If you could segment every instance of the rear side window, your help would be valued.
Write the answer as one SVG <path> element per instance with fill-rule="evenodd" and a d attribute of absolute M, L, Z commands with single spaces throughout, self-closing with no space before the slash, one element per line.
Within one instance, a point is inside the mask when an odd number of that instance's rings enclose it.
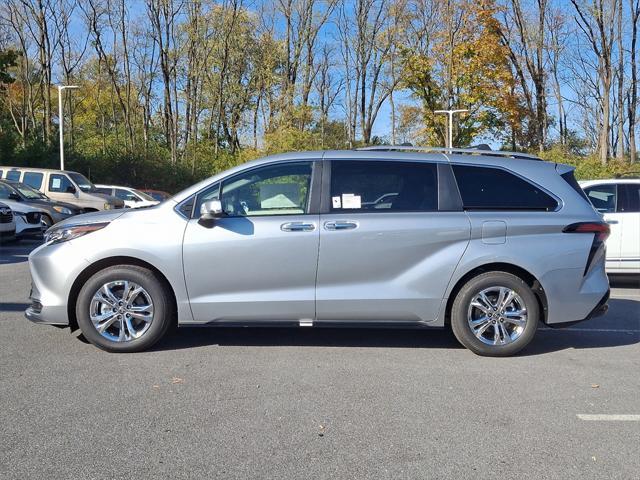
<path fill-rule="evenodd" d="M 23 178 L 22 183 L 26 184 L 39 191 L 42 185 L 43 175 L 42 173 L 34 172 L 25 172 Z"/>
<path fill-rule="evenodd" d="M 120 199 L 124 201 L 138 201 L 141 199 L 138 199 L 136 195 L 131 192 L 128 191 L 123 189 L 115 189 L 115 196 Z"/>
<path fill-rule="evenodd" d="M 640 184 L 618 184 L 618 194 L 617 211 L 623 213 L 640 212 Z"/>
<path fill-rule="evenodd" d="M 557 201 L 539 188 L 514 174 L 499 168 L 453 165 L 453 169 L 463 202 L 464 208 L 470 210 L 535 210 L 546 211 L 555 210 L 558 205 Z"/>
<path fill-rule="evenodd" d="M 438 210 L 437 193 L 437 169 L 435 164 L 414 162 L 358 161 L 333 161 L 331 168 L 331 212 L 347 211 L 370 212 L 405 211 L 434 211 Z"/>
<path fill-rule="evenodd" d="M 103 194 L 112 195 L 112 189 L 110 188 L 100 187 L 96 187 L 96 192 L 99 193 Z"/>
<path fill-rule="evenodd" d="M 49 180 L 49 191 L 54 192 L 62 193 L 66 193 L 68 188 L 71 187 L 75 189 L 74 185 L 71 182 L 65 175 L 57 174 L 51 174 Z"/>
<path fill-rule="evenodd" d="M 611 213 L 616 211 L 617 199 L 617 190 L 615 184 L 603 184 L 585 188 L 585 192 L 589 200 L 597 211 L 601 213 Z"/>
<path fill-rule="evenodd" d="M 21 171 L 19 170 L 9 170 L 6 175 L 6 179 L 12 181 L 19 181 L 21 173 Z"/>

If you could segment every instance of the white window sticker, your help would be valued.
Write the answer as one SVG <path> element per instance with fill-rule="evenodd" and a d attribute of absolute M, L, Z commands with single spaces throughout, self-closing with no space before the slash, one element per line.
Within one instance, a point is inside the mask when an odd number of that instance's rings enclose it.
<path fill-rule="evenodd" d="M 52 181 L 52 189 L 60 189 L 61 185 L 61 179 L 57 178 L 53 178 Z"/>
<path fill-rule="evenodd" d="M 342 194 L 342 208 L 347 209 L 361 209 L 361 198 L 359 195 L 351 194 Z"/>
<path fill-rule="evenodd" d="M 341 203 L 341 197 L 339 196 L 333 196 L 332 199 L 332 204 L 333 208 L 342 208 Z"/>

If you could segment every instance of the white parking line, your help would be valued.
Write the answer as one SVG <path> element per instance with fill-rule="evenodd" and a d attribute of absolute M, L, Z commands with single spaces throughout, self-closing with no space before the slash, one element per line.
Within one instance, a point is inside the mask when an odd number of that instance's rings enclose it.
<path fill-rule="evenodd" d="M 598 328 L 600 329 L 592 328 L 594 329 L 584 328 L 570 328 L 572 327 L 564 328 L 555 328 L 543 327 L 538 330 L 544 330 L 548 331 L 552 330 L 557 331 L 587 332 L 606 333 L 614 333 L 612 332 L 621 333 L 640 333 L 640 329 L 606 329 Z"/>
<path fill-rule="evenodd" d="M 640 421 L 640 415 L 624 414 L 577 414 L 578 418 L 585 421 Z"/>

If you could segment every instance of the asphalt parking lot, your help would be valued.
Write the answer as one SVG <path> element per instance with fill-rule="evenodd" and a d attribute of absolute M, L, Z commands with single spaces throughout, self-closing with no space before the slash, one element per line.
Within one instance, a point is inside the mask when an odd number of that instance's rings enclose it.
<path fill-rule="evenodd" d="M 564 330 L 541 329 L 532 344 L 517 357 L 502 359 L 480 358 L 459 346 L 448 331 L 385 330 L 243 329 L 182 329 L 148 353 L 118 355 L 102 352 L 67 330 L 31 324 L 23 316 L 29 290 L 27 255 L 33 245 L 0 246 L 0 478 L 117 478 L 371 478 L 378 479 L 421 478 L 640 479 L 640 288 L 632 283 L 614 284 L 609 314 Z"/>

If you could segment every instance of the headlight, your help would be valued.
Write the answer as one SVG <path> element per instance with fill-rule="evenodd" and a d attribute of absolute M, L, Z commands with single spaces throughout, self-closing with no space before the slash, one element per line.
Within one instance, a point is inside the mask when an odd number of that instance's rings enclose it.
<path fill-rule="evenodd" d="M 107 226 L 108 222 L 103 223 L 99 223 L 79 225 L 70 225 L 57 228 L 53 227 L 45 232 L 45 242 L 49 244 L 54 244 L 63 242 L 77 238 L 101 229 Z"/>
<path fill-rule="evenodd" d="M 104 210 L 108 210 L 112 209 L 112 205 L 107 202 L 105 202 L 103 206 Z"/>
<path fill-rule="evenodd" d="M 53 206 L 53 209 L 57 212 L 61 214 L 68 215 L 72 215 L 73 213 L 70 209 L 65 207 L 59 206 Z"/>

